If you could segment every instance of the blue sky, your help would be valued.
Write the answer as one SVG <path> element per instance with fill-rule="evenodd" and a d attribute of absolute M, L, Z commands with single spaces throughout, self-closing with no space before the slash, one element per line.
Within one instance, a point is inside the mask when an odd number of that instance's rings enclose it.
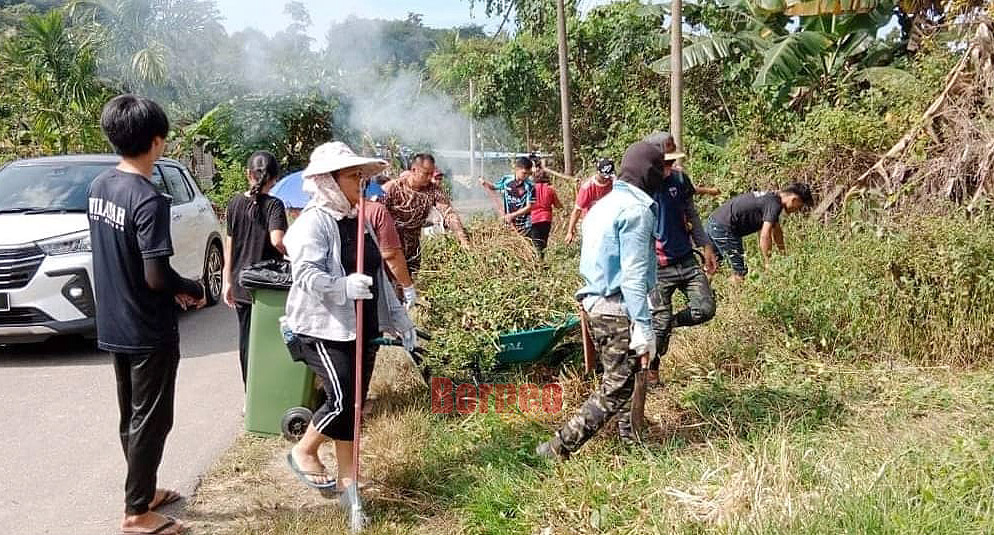
<path fill-rule="evenodd" d="M 409 12 L 422 13 L 424 24 L 433 27 L 452 27 L 467 24 L 482 24 L 489 31 L 494 31 L 499 26 L 502 17 L 486 18 L 481 0 L 477 0 L 475 7 L 471 11 L 470 0 L 301 0 L 309 11 L 314 23 L 309 33 L 318 40 L 317 46 L 323 45 L 324 37 L 332 22 L 344 20 L 351 15 L 368 18 L 399 19 L 405 18 Z M 287 26 L 289 18 L 283 14 L 285 0 L 217 0 L 218 7 L 225 18 L 224 24 L 229 33 L 253 27 L 271 35 Z M 611 0 L 580 0 L 580 6 L 583 11 Z"/>
<path fill-rule="evenodd" d="M 344 20 L 351 15 L 369 18 L 396 19 L 406 18 L 408 12 L 422 13 L 425 25 L 435 27 L 450 27 L 473 23 L 485 25 L 492 32 L 501 22 L 496 18 L 487 18 L 480 3 L 471 10 L 469 0 L 301 0 L 309 11 L 314 22 L 310 32 L 321 43 L 332 22 Z M 254 27 L 270 35 L 288 25 L 290 19 L 282 13 L 285 3 L 281 0 L 217 0 L 218 7 L 225 19 L 224 24 L 229 33 L 247 28 Z"/>

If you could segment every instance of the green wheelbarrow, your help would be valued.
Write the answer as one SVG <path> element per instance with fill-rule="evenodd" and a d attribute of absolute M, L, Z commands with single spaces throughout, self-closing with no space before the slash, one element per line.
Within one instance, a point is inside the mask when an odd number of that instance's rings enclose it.
<path fill-rule="evenodd" d="M 500 350 L 496 356 L 496 362 L 498 366 L 529 363 L 537 361 L 554 350 L 563 339 L 580 326 L 580 318 L 575 315 L 568 315 L 560 325 L 546 326 L 528 330 L 510 332 L 499 334 L 497 340 Z M 482 382 L 483 372 L 479 357 L 471 366 L 474 380 L 478 383 Z"/>

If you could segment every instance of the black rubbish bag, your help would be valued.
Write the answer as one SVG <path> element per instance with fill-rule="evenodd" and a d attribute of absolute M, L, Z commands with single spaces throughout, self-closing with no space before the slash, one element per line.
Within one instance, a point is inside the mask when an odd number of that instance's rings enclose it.
<path fill-rule="evenodd" d="M 286 260 L 265 260 L 244 268 L 239 275 L 240 284 L 246 288 L 256 288 L 282 290 L 289 290 L 292 284 L 292 275 L 290 262 Z"/>

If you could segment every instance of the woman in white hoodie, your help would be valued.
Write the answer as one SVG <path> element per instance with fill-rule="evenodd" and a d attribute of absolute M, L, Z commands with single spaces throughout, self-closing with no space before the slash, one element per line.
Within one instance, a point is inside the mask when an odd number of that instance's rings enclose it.
<path fill-rule="evenodd" d="M 328 399 L 316 411 L 304 436 L 287 455 L 288 464 L 301 481 L 314 488 L 344 490 L 354 481 L 353 450 L 355 370 L 356 343 L 363 347 L 362 372 L 362 397 L 364 401 L 375 362 L 376 348 L 371 341 L 385 332 L 400 334 L 407 349 L 413 350 L 416 338 L 414 326 L 392 289 L 373 232 L 364 224 L 364 257 L 362 273 L 356 272 L 359 223 L 357 211 L 362 177 L 372 177 L 387 166 L 385 161 L 358 157 L 344 142 L 323 144 L 315 150 L 304 174 L 304 189 L 312 194 L 312 199 L 287 233 L 284 242 L 292 264 L 293 282 L 287 301 L 284 331 L 293 358 L 305 362 L 322 380 Z M 334 441 L 338 468 L 337 480 L 329 476 L 318 455 L 319 447 L 328 440 Z M 355 300 L 369 301 L 363 312 L 363 340 L 357 340 Z"/>

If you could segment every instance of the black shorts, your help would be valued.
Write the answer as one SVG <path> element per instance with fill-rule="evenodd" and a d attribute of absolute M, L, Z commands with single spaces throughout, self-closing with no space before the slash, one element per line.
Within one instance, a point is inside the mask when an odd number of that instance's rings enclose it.
<path fill-rule="evenodd" d="M 341 342 L 324 340 L 297 334 L 295 339 L 288 346 L 294 360 L 303 361 L 321 378 L 326 395 L 326 401 L 314 412 L 312 423 L 319 432 L 333 440 L 350 441 L 354 439 L 355 342 Z M 362 373 L 363 377 L 362 390 L 363 404 L 368 394 L 369 383 L 373 372 L 377 348 L 374 344 L 366 343 L 363 356 Z"/>

